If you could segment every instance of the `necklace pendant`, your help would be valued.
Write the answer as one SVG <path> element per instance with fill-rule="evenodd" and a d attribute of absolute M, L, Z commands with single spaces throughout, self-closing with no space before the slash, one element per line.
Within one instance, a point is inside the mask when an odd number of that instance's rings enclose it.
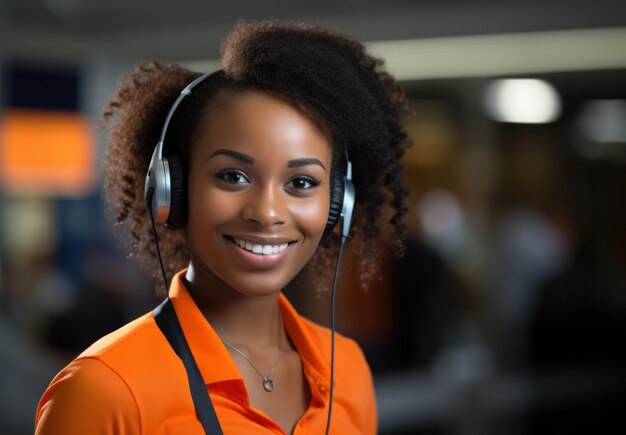
<path fill-rule="evenodd" d="M 276 383 L 273 379 L 265 378 L 263 382 L 263 388 L 268 392 L 272 392 L 276 387 Z"/>

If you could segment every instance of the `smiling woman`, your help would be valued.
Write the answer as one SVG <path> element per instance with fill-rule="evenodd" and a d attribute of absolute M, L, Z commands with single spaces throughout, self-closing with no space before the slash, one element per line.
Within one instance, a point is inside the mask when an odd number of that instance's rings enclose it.
<path fill-rule="evenodd" d="M 186 229 L 190 263 L 197 280 L 202 279 L 201 288 L 227 287 L 249 295 L 266 295 L 284 287 L 307 263 L 317 248 L 325 229 L 330 203 L 330 175 L 325 168 L 331 168 L 332 147 L 328 138 L 303 114 L 287 102 L 265 92 L 251 90 L 234 94 L 216 110 L 210 112 L 196 134 L 190 152 L 188 195 L 190 205 Z M 251 249 L 240 248 L 234 240 L 246 242 Z M 285 244 L 287 248 L 273 254 L 273 249 Z"/>
<path fill-rule="evenodd" d="M 301 317 L 280 291 L 309 263 L 320 275 L 331 275 L 341 236 L 336 227 L 344 189 L 353 167 L 356 202 L 349 244 L 359 253 L 365 283 L 376 271 L 378 242 L 392 234 L 398 253 L 402 251 L 404 201 L 400 161 L 407 138 L 399 122 L 407 107 L 405 96 L 382 67 L 382 62 L 366 54 L 363 45 L 339 33 L 316 26 L 268 23 L 238 25 L 223 46 L 223 70 L 204 76 L 173 65 L 155 62 L 139 66 L 120 87 L 104 116 L 114 117 L 106 160 L 106 192 L 118 226 L 129 230 L 131 253 L 156 274 L 160 269 L 154 235 L 158 236 L 164 262 L 163 275 L 172 277 L 165 304 L 94 343 L 57 375 L 41 399 L 36 416 L 36 434 L 86 433 L 131 434 L 204 433 L 202 413 L 191 394 L 185 367 L 169 345 L 170 337 L 162 326 L 162 313 L 172 307 L 200 376 L 200 390 L 207 396 L 223 433 L 314 433 L 375 434 L 377 417 L 371 372 L 356 342 L 332 332 Z M 165 211 L 154 207 L 156 159 L 167 164 L 167 195 Z M 380 221 L 384 207 L 393 210 L 391 222 Z M 153 230 L 153 219 L 167 227 Z"/>

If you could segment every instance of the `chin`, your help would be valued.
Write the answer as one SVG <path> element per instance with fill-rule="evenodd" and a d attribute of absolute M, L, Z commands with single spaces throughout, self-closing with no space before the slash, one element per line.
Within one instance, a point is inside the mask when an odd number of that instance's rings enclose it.
<path fill-rule="evenodd" d="M 282 291 L 294 277 L 281 277 L 269 276 L 271 274 L 267 274 L 268 276 L 249 276 L 244 278 L 240 276 L 231 280 L 224 280 L 227 285 L 236 291 L 247 296 L 268 296 Z"/>

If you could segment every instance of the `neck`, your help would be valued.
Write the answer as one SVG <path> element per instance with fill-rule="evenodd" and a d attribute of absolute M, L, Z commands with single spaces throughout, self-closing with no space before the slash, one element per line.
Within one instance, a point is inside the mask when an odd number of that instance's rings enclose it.
<path fill-rule="evenodd" d="M 258 349 L 265 349 L 270 346 L 276 346 L 277 338 L 277 332 L 280 326 L 279 309 L 279 290 L 269 295 L 257 296 L 251 296 L 230 287 L 224 282 L 207 267 L 198 267 L 191 261 L 184 278 L 186 287 L 194 301 L 207 320 L 222 339 L 233 345 L 253 350 Z"/>

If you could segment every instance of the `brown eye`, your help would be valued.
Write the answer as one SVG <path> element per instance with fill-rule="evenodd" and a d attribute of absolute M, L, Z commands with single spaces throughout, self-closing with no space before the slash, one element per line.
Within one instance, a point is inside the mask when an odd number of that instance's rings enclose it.
<path fill-rule="evenodd" d="M 305 176 L 300 176 L 291 180 L 288 184 L 288 186 L 293 188 L 297 190 L 308 190 L 314 188 L 320 184 L 319 180 L 317 180 L 311 177 Z"/>
<path fill-rule="evenodd" d="M 238 171 L 230 170 L 227 171 L 223 171 L 217 174 L 217 178 L 229 184 L 238 184 L 247 183 L 248 181 L 244 174 Z"/>

